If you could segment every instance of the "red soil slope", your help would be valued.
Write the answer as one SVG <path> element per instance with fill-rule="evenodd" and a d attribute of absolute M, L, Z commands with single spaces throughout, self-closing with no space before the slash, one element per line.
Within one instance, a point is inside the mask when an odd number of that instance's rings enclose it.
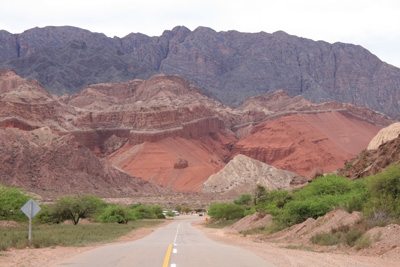
<path fill-rule="evenodd" d="M 355 154 L 366 148 L 370 140 L 381 128 L 354 116 L 345 111 L 335 112 L 307 113 L 300 113 L 287 116 L 271 121 L 266 121 L 256 126 L 252 129 L 251 133 L 236 143 L 232 149 L 232 157 L 240 153 L 274 166 L 281 169 L 289 170 L 302 175 L 306 175 L 313 169 L 317 167 L 322 167 L 326 173 L 337 169 L 343 166 L 346 161 L 351 159 Z"/>
<path fill-rule="evenodd" d="M 130 174 L 151 181 L 158 183 L 175 190 L 198 192 L 202 189 L 204 183 L 210 175 L 217 172 L 225 165 L 224 161 L 229 157 L 229 152 L 225 144 L 231 143 L 233 138 L 223 133 L 218 133 L 211 136 L 205 136 L 196 140 L 177 137 L 171 137 L 155 142 L 146 142 L 139 145 L 133 146 L 126 145 L 125 147 L 113 154 L 108 158 L 112 163 Z M 188 167 L 177 168 L 173 166 L 181 159 L 187 160 Z"/>

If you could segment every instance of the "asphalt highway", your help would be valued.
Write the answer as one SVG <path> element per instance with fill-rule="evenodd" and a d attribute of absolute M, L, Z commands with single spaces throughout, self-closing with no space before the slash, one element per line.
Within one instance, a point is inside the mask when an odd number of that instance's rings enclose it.
<path fill-rule="evenodd" d="M 110 245 L 94 249 L 76 256 L 58 264 L 57 266 L 67 266 L 86 267 L 90 266 L 103 267 L 109 267 L 114 266 L 123 267 L 127 266 L 150 267 L 245 267 L 271 267 L 275 265 L 266 261 L 253 253 L 238 247 L 221 244 L 209 239 L 200 231 L 191 225 L 192 222 L 198 220 L 204 220 L 204 217 L 192 216 L 179 216 L 176 220 L 167 226 L 158 229 L 148 236 L 144 238 L 128 243 Z"/>

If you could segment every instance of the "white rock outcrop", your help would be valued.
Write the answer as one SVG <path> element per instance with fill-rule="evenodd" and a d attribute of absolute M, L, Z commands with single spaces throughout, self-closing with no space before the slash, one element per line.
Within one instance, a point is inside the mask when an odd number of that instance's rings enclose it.
<path fill-rule="evenodd" d="M 240 154 L 235 157 L 221 170 L 217 173 L 210 176 L 208 180 L 204 184 L 203 193 L 228 193 L 232 195 L 238 195 L 242 193 L 249 193 L 253 191 L 257 184 L 260 184 L 266 187 L 270 190 L 275 190 L 280 189 L 284 190 L 290 188 L 290 182 L 297 174 L 287 171 L 278 169 L 262 162 L 255 160 Z"/>
<path fill-rule="evenodd" d="M 380 145 L 392 140 L 393 140 L 399 136 L 400 132 L 400 122 L 397 122 L 392 124 L 387 127 L 380 130 L 377 134 L 370 142 L 367 148 L 367 150 L 373 150 L 377 149 Z"/>

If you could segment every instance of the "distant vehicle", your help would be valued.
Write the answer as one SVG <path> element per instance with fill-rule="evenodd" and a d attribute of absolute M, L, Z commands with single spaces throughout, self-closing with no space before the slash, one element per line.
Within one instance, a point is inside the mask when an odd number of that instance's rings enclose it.
<path fill-rule="evenodd" d="M 165 216 L 167 215 L 165 214 L 169 211 L 164 211 L 161 213 Z"/>
<path fill-rule="evenodd" d="M 171 211 L 177 216 L 179 216 L 181 214 L 177 211 Z"/>
<path fill-rule="evenodd" d="M 199 216 L 203 216 L 203 213 L 199 213 Z"/>

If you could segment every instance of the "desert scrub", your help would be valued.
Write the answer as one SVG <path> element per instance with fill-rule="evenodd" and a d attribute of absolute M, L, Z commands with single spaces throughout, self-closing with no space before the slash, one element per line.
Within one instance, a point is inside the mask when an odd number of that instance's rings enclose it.
<path fill-rule="evenodd" d="M 364 235 L 362 236 L 356 240 L 354 247 L 357 251 L 358 250 L 370 247 L 371 245 L 371 239 L 368 235 Z"/>
<path fill-rule="evenodd" d="M 135 229 L 146 227 L 152 227 L 162 222 L 162 221 L 155 220 L 153 221 L 133 221 L 126 224 L 109 224 L 68 225 L 61 225 L 57 224 L 53 225 L 38 225 L 33 227 L 32 232 L 32 247 L 39 248 L 57 246 L 83 246 L 111 242 Z M 11 232 L 9 227 L 0 227 L 0 250 L 5 250 L 11 248 L 15 248 L 20 249 L 29 246 L 27 238 L 28 234 L 28 226 L 21 227 L 13 227 Z"/>
<path fill-rule="evenodd" d="M 364 235 L 365 231 L 363 230 L 347 227 L 349 226 L 339 226 L 338 228 L 334 228 L 328 233 L 325 232 L 321 233 L 317 233 L 310 238 L 310 241 L 314 244 L 329 246 L 333 245 L 344 244 L 350 247 L 354 247 L 358 241 L 359 246 L 365 245 L 367 241 Z M 363 238 L 366 240 L 359 240 Z"/>
<path fill-rule="evenodd" d="M 251 235 L 264 234 L 266 233 L 265 229 L 267 228 L 265 227 L 256 227 L 251 229 L 239 231 L 239 233 L 245 236 L 247 235 Z"/>
<path fill-rule="evenodd" d="M 335 245 L 339 244 L 340 240 L 340 235 L 336 234 L 328 233 L 318 233 L 314 235 L 313 235 L 310 240 L 313 244 L 328 246 Z"/>
<path fill-rule="evenodd" d="M 207 228 L 212 228 L 221 229 L 225 227 L 230 226 L 240 220 L 238 219 L 234 219 L 230 220 L 220 219 L 221 220 L 212 219 L 207 223 L 205 224 Z"/>

